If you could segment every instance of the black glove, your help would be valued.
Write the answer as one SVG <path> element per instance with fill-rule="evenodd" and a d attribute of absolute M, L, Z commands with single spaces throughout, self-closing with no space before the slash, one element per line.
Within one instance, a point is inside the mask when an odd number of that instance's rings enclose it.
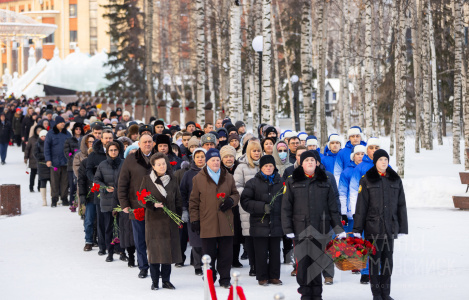
<path fill-rule="evenodd" d="M 83 195 L 81 195 L 80 198 L 80 204 L 86 205 L 87 204 L 86 197 Z"/>
<path fill-rule="evenodd" d="M 348 226 L 348 216 L 346 215 L 342 215 L 342 221 L 346 223 L 343 223 L 343 226 Z"/>
<path fill-rule="evenodd" d="M 228 197 L 220 204 L 220 209 L 223 213 L 224 212 L 232 208 L 234 204 L 234 202 L 232 198 Z"/>
<path fill-rule="evenodd" d="M 200 221 L 193 221 L 195 222 L 191 222 L 191 230 L 199 235 L 200 235 Z"/>
<path fill-rule="evenodd" d="M 270 214 L 271 210 L 271 205 L 269 204 L 265 204 L 264 207 L 265 214 Z"/>

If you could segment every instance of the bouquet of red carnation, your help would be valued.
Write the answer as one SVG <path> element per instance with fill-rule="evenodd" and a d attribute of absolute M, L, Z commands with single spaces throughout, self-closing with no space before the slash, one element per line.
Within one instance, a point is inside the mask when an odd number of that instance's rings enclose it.
<path fill-rule="evenodd" d="M 216 195 L 218 199 L 220 199 L 222 203 L 225 201 L 226 194 L 224 193 L 217 193 L 217 195 Z M 230 219 L 230 217 L 228 214 L 227 217 L 232 233 L 234 233 Z"/>
<path fill-rule="evenodd" d="M 376 249 L 373 244 L 366 240 L 365 241 L 359 238 L 349 237 L 341 239 L 335 239 L 329 242 L 326 247 L 326 251 L 332 258 L 338 269 L 345 271 L 357 269 L 362 269 L 366 267 L 367 258 L 368 258 L 370 254 L 376 254 Z"/>
<path fill-rule="evenodd" d="M 130 209 L 129 207 L 129 213 L 133 213 L 135 217 L 135 219 L 139 221 L 143 221 L 145 218 L 145 210 L 144 208 Z M 117 207 L 113 209 L 113 211 L 120 212 L 124 211 L 123 210 L 120 206 L 119 204 Z"/>
<path fill-rule="evenodd" d="M 161 203 L 153 196 L 152 196 L 150 192 L 145 189 L 144 189 L 140 192 L 136 191 L 137 199 L 137 200 L 142 202 L 143 206 L 144 205 L 148 202 L 155 203 Z M 183 227 L 182 223 L 184 223 L 181 218 L 182 217 L 178 215 L 165 206 L 163 206 L 163 211 L 177 224 L 179 228 Z"/>
<path fill-rule="evenodd" d="M 170 164 L 172 166 L 176 166 L 177 164 L 177 162 L 175 161 L 171 161 Z"/>
<path fill-rule="evenodd" d="M 93 183 L 93 185 L 90 191 L 87 196 L 88 197 L 90 193 L 98 192 L 99 193 L 98 195 L 98 199 L 100 196 L 100 192 L 99 194 L 100 188 L 105 188 L 103 189 L 111 188 L 107 186 L 100 186 L 99 184 L 95 183 Z"/>

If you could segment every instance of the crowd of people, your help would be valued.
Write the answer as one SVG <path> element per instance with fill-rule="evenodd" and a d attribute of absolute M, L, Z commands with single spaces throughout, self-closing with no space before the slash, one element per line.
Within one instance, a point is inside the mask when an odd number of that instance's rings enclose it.
<path fill-rule="evenodd" d="M 255 133 L 248 132 L 243 120 L 220 119 L 202 126 L 190 120 L 183 128 L 176 121 L 169 124 L 153 117 L 146 123 L 132 119 L 130 112 L 120 109 L 103 111 L 88 103 L 43 102 L 39 100 L 13 99 L 0 102 L 0 153 L 2 165 L 6 163 L 8 145 L 22 147 L 25 162 L 30 168 L 30 192 L 40 191 L 44 205 L 76 207 L 83 222 L 85 237 L 84 251 L 98 250 L 98 255 L 106 256 L 105 261 L 112 262 L 115 254 L 131 268 L 139 266 L 138 278 L 147 278 L 149 269 L 152 282 L 151 289 L 176 289 L 171 282 L 172 263 L 177 268 L 192 264 L 196 276 L 203 276 L 201 257 L 206 254 L 210 255 L 213 280 L 228 289 L 231 285 L 230 272 L 232 268 L 243 268 L 242 259 L 249 265 L 249 275 L 255 277 L 260 286 L 282 285 L 280 274 L 281 262 L 293 265 L 291 275 L 296 277 L 302 299 L 321 299 L 322 284 L 333 285 L 334 265 L 330 256 L 319 265 L 317 255 L 304 255 L 305 246 L 312 254 L 318 249 L 323 253 L 327 244 L 335 237 L 344 238 L 350 232 L 375 244 L 377 248 L 365 269 L 351 271 L 360 275 L 360 283 L 371 285 L 373 299 L 390 299 L 393 241 L 399 235 L 408 233 L 405 198 L 401 179 L 389 165 L 389 156 L 380 146 L 379 138 L 370 137 L 366 142 L 360 127 L 354 126 L 348 130 L 345 145 L 340 134 L 331 134 L 324 149 L 320 149 L 317 138 L 304 132 L 287 131 L 268 124 L 260 124 Z M 156 201 L 142 201 L 140 192 L 150 192 Z M 174 222 L 167 209 L 181 217 L 182 223 Z M 144 221 L 136 212 L 144 207 Z M 190 243 L 190 257 L 184 256 Z M 51 192 L 47 194 L 47 181 Z"/>

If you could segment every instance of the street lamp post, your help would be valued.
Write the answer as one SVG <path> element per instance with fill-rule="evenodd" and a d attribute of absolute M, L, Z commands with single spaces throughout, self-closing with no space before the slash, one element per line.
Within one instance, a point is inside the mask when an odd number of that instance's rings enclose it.
<path fill-rule="evenodd" d="M 298 85 L 299 77 L 296 75 L 292 75 L 290 79 L 294 86 L 294 93 L 292 101 L 294 101 L 294 112 L 292 112 L 292 117 L 294 114 L 295 122 L 295 131 L 300 131 L 299 114 L 299 90 Z"/>
<path fill-rule="evenodd" d="M 261 124 L 262 123 L 261 118 L 261 114 L 262 94 L 262 63 L 263 43 L 263 36 L 257 36 L 253 39 L 252 44 L 252 46 L 254 50 L 258 53 L 259 57 L 259 99 L 258 112 L 259 124 Z"/>

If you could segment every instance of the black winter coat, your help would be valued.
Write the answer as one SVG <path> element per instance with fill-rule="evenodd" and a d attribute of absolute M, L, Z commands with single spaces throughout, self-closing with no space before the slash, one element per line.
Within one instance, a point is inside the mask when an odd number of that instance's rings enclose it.
<path fill-rule="evenodd" d="M 250 214 L 250 236 L 255 237 L 283 237 L 283 233 L 281 219 L 281 212 L 283 193 L 283 184 L 284 182 L 280 175 L 276 172 L 272 185 L 259 171 L 255 176 L 255 177 L 247 181 L 241 196 L 241 205 L 244 210 Z M 265 214 L 265 205 L 270 203 L 272 199 L 277 193 L 281 193 L 276 198 L 271 208 L 270 214 Z"/>
<path fill-rule="evenodd" d="M 87 176 L 90 181 L 93 181 L 97 169 L 99 165 L 102 161 L 106 160 L 107 157 L 102 143 L 101 140 L 96 140 L 92 146 L 93 150 L 88 156 L 86 167 Z"/>
<path fill-rule="evenodd" d="M 317 167 L 313 178 L 309 178 L 305 175 L 303 167 L 300 165 L 286 181 L 286 191 L 283 197 L 282 204 L 282 226 L 285 234 L 294 233 L 297 239 L 311 238 L 320 239 L 327 239 L 330 234 L 330 229 L 331 225 L 336 234 L 343 232 L 340 215 L 332 186 L 325 172 Z"/>
<path fill-rule="evenodd" d="M 56 167 L 67 166 L 67 159 L 64 154 L 63 150 L 64 150 L 65 141 L 72 136 L 64 127 L 60 133 L 59 129 L 54 125 L 53 129 L 48 132 L 46 137 L 44 150 L 45 156 L 46 161 L 51 161 L 53 166 Z"/>
<path fill-rule="evenodd" d="M 80 164 L 80 165 L 78 169 L 78 176 L 77 178 L 79 195 L 80 199 L 80 203 L 85 204 L 85 205 L 89 203 L 94 203 L 94 193 L 90 192 L 93 185 L 93 181 L 88 179 L 87 173 L 86 166 L 88 158 L 85 158 Z"/>
<path fill-rule="evenodd" d="M 388 166 L 385 177 L 381 177 L 374 165 L 362 178 L 361 177 L 359 191 L 354 218 L 354 223 L 353 232 L 360 233 L 364 230 L 366 239 L 397 238 L 399 233 L 408 234 L 408 223 L 405 196 L 401 179 L 397 173 Z"/>
<path fill-rule="evenodd" d="M 35 135 L 31 137 L 26 145 L 24 153 L 24 159 L 27 159 L 29 162 L 29 168 L 33 169 L 37 169 L 37 161 L 34 155 L 36 146 L 37 146 L 38 137 L 35 133 Z"/>
<path fill-rule="evenodd" d="M 22 125 L 21 136 L 24 137 L 24 141 L 28 141 L 31 127 L 33 126 L 35 122 L 32 118 L 32 116 L 26 116 L 23 118 Z"/>
<path fill-rule="evenodd" d="M 100 163 L 95 174 L 93 182 L 98 184 L 101 186 L 100 191 L 100 195 L 99 199 L 101 208 L 101 212 L 111 212 L 113 208 L 114 197 L 113 193 L 109 193 L 104 186 L 111 187 L 115 187 L 115 182 L 118 177 L 122 160 L 119 156 L 117 158 L 113 159 L 108 156 L 105 160 Z"/>
<path fill-rule="evenodd" d="M 130 219 L 129 214 L 123 212 L 119 212 L 119 230 L 120 248 L 126 248 L 130 247 L 135 246 L 132 223 Z M 119 204 L 118 195 L 118 185 L 119 177 L 117 176 L 113 186 L 115 186 L 113 196 L 113 202 L 112 209 L 116 208 Z M 117 171 L 118 175 L 119 175 L 122 167 L 123 163 L 121 163 Z"/>
<path fill-rule="evenodd" d="M 189 169 L 185 171 L 180 184 L 180 190 L 182 201 L 182 206 L 183 210 L 188 210 L 189 206 L 189 200 L 193 185 L 192 182 L 193 178 L 199 173 L 201 169 L 196 166 L 194 162 L 192 162 Z M 188 226 L 188 233 L 190 242 L 192 247 L 202 247 L 202 242 L 199 235 L 191 230 L 191 223 L 189 219 Z M 175 173 L 182 171 L 181 169 Z"/>
<path fill-rule="evenodd" d="M 5 144 L 5 143 L 9 143 L 11 139 L 12 139 L 14 134 L 12 128 L 11 123 L 6 119 L 5 118 L 5 123 L 2 123 L 0 120 L 0 143 Z"/>
<path fill-rule="evenodd" d="M 36 145 L 34 155 L 37 161 L 38 172 L 39 180 L 50 180 L 50 169 L 46 164 L 45 156 L 44 151 L 45 142 L 40 139 L 39 139 Z"/>
<path fill-rule="evenodd" d="M 67 171 L 73 171 L 73 160 L 75 153 L 79 151 L 80 149 L 80 144 L 78 139 L 74 136 L 69 138 L 65 141 L 63 153 L 67 159 Z"/>
<path fill-rule="evenodd" d="M 15 135 L 21 135 L 22 131 L 22 126 L 23 116 L 21 112 L 21 114 L 17 114 L 15 113 L 12 120 L 12 125 L 13 131 Z"/>

